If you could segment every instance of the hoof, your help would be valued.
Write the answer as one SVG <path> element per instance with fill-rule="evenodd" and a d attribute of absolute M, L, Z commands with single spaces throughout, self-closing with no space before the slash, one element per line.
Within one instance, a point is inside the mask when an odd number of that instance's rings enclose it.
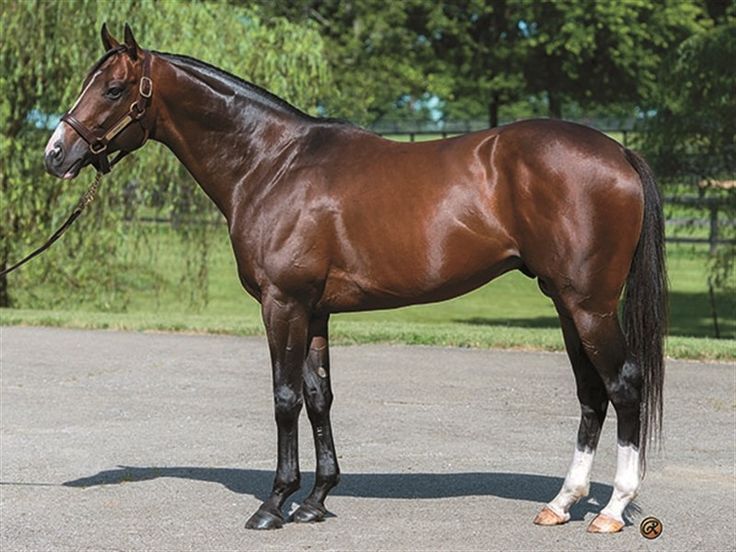
<path fill-rule="evenodd" d="M 324 521 L 325 516 L 327 512 L 324 506 L 310 502 L 305 502 L 292 514 L 292 521 L 299 523 L 308 523 Z"/>
<path fill-rule="evenodd" d="M 615 533 L 621 531 L 625 525 L 624 522 L 604 514 L 598 514 L 588 526 L 587 531 L 591 533 Z"/>
<path fill-rule="evenodd" d="M 545 526 L 550 526 L 559 525 L 563 524 L 567 522 L 569 518 L 567 519 L 561 516 L 546 505 L 537 515 L 534 520 L 534 524 Z"/>
<path fill-rule="evenodd" d="M 245 528 L 250 529 L 261 530 L 278 529 L 283 527 L 284 520 L 280 513 L 276 513 L 260 509 L 258 509 L 246 523 Z"/>

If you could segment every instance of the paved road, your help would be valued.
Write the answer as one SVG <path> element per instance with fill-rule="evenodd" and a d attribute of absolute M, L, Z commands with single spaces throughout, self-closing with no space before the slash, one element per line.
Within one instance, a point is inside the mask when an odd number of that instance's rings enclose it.
<path fill-rule="evenodd" d="M 666 452 L 654 457 L 631 526 L 615 536 L 588 535 L 584 527 L 610 493 L 614 467 L 614 423 L 609 418 L 594 471 L 591 497 L 574 508 L 572 522 L 560 527 L 540 528 L 530 523 L 538 509 L 557 492 L 571 455 L 578 414 L 571 371 L 564 355 L 394 346 L 341 347 L 332 349 L 336 400 L 332 415 L 344 478 L 327 503 L 336 516 L 314 526 L 289 524 L 278 532 L 245 531 L 242 524 L 269 490 L 275 461 L 275 436 L 266 345 L 262 339 L 184 335 L 1 327 L 0 550 L 22 550 L 490 550 L 697 550 L 734 550 L 736 488 L 734 478 L 735 380 L 733 365 L 668 362 Z M 312 482 L 313 452 L 305 415 L 302 422 L 301 455 L 306 488 Z M 638 535 L 638 522 L 647 514 L 664 521 L 664 534 L 651 542 Z"/>

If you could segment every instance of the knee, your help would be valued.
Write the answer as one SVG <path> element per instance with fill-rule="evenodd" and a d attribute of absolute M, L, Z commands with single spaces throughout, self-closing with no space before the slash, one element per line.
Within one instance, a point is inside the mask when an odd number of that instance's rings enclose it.
<path fill-rule="evenodd" d="M 308 412 L 310 415 L 321 415 L 328 412 L 332 404 L 333 398 L 328 378 L 327 368 L 318 363 L 308 363 L 307 369 L 305 373 L 304 384 L 304 390 Z"/>
<path fill-rule="evenodd" d="M 303 401 L 301 394 L 286 386 L 280 386 L 274 390 L 274 401 L 276 418 L 278 422 L 297 419 L 302 407 Z"/>
<path fill-rule="evenodd" d="M 328 412 L 332 404 L 333 398 L 331 391 L 319 382 L 315 382 L 310 384 L 305 385 L 306 400 L 308 413 L 311 415 L 320 415 Z"/>

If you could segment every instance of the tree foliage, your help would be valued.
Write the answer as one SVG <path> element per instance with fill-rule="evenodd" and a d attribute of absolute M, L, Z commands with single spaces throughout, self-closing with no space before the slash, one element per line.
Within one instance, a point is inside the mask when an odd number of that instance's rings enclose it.
<path fill-rule="evenodd" d="M 518 5 L 512 1 L 504 0 L 492 3 L 481 0 L 464 0 L 459 2 L 430 4 L 423 20 L 415 19 L 416 33 L 427 38 L 431 45 L 437 74 L 443 76 L 446 87 L 450 92 L 443 97 L 447 118 L 464 119 L 486 115 L 490 126 L 497 126 L 499 122 L 499 110 L 501 106 L 520 99 L 524 94 L 522 41 L 523 37 L 520 30 Z M 431 92 L 441 95 L 440 89 Z"/>
<path fill-rule="evenodd" d="M 386 3 L 375 0 L 298 0 L 291 2 L 261 1 L 266 12 L 302 22 L 311 21 L 318 25 L 329 44 L 328 55 L 331 65 L 341 73 L 336 85 L 340 95 L 326 99 L 330 112 L 371 123 L 380 118 L 402 118 L 396 110 L 416 99 L 439 98 L 445 116 L 453 119 L 485 116 L 491 125 L 498 124 L 500 109 L 518 102 L 524 103 L 528 112 L 536 112 L 540 103 L 545 101 L 549 115 L 561 117 L 565 105 L 591 109 L 614 104 L 632 107 L 646 104 L 657 87 L 657 71 L 665 55 L 689 35 L 703 29 L 708 22 L 702 0 L 573 0 L 568 1 L 546 0 L 459 0 L 451 2 L 430 2 L 419 0 Z"/>
<path fill-rule="evenodd" d="M 50 134 L 50 125 L 75 99 L 86 70 L 102 53 L 98 32 L 103 22 L 121 34 L 124 21 L 131 24 L 141 45 L 147 48 L 191 55 L 266 87 L 305 110 L 316 114 L 320 99 L 331 89 L 332 75 L 325 59 L 324 41 L 312 23 L 296 24 L 282 18 L 262 19 L 255 9 L 233 8 L 223 3 L 186 3 L 145 0 L 73 0 L 58 2 L 51 0 L 2 0 L 0 15 L 3 32 L 0 55 L 0 263 L 6 266 L 43 241 L 68 213 L 92 174 L 70 184 L 50 177 L 43 170 L 43 148 Z M 141 235 L 122 215 L 135 217 L 140 210 L 157 213 L 176 220 L 212 212 L 209 203 L 176 159 L 162 147 L 152 143 L 120 164 L 104 181 L 99 199 L 67 235 L 43 257 L 0 281 L 0 305 L 35 306 L 53 301 L 66 304 L 93 303 L 96 308 L 120 309 L 125 307 L 131 288 L 155 285 L 161 275 L 152 274 L 143 255 L 122 255 L 122 251 L 139 251 L 144 245 L 126 243 Z M 195 305 L 206 301 L 206 226 L 175 225 L 187 250 L 182 266 L 181 283 Z M 48 293 L 57 285 L 77 293 Z"/>
<path fill-rule="evenodd" d="M 261 0 L 257 2 L 265 14 L 276 17 L 284 17 L 296 23 L 317 25 L 327 44 L 327 60 L 339 78 L 335 79 L 333 91 L 323 98 L 327 114 L 369 125 L 380 118 L 399 119 L 404 116 L 402 110 L 411 109 L 411 99 L 417 99 L 429 90 L 444 90 L 441 79 L 437 80 L 431 62 L 431 50 L 426 39 L 418 35 L 412 24 L 413 20 L 426 10 L 427 2 L 420 0 L 403 0 L 399 2 L 387 2 L 380 0 L 362 0 L 347 2 L 340 0 L 295 0 L 288 2 L 273 2 L 269 0 Z M 237 0 L 231 0 L 236 4 L 242 4 Z"/>
<path fill-rule="evenodd" d="M 719 189 L 719 181 L 736 181 L 736 73 L 733 68 L 736 57 L 736 5 L 715 21 L 716 25 L 709 30 L 694 34 L 676 48 L 661 69 L 656 96 L 657 110 L 648 125 L 644 146 L 657 174 L 670 184 L 672 193 L 701 194 L 703 183 L 712 182 L 710 197 L 723 198 L 721 223 L 718 229 L 721 238 L 736 240 L 736 188 Z M 710 282 L 714 287 L 731 292 L 736 291 L 734 272 L 736 245 L 721 245 L 712 259 Z M 691 183 L 689 187 L 682 187 L 682 182 Z"/>
<path fill-rule="evenodd" d="M 692 0 L 667 0 L 660 2 L 637 0 L 556 2 L 552 0 L 521 3 L 521 17 L 525 35 L 526 60 L 524 66 L 524 77 L 529 93 L 545 93 L 548 99 L 550 116 L 562 117 L 564 100 L 572 100 L 584 105 L 603 105 L 622 102 L 637 105 L 650 98 L 657 87 L 657 74 L 663 58 L 672 47 L 694 32 L 702 29 L 703 11 L 699 2 Z"/>

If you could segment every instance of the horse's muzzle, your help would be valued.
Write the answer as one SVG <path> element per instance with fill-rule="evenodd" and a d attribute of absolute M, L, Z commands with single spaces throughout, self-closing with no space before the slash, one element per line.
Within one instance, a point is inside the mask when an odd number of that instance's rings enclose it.
<path fill-rule="evenodd" d="M 69 156 L 67 150 L 61 141 L 57 141 L 47 151 L 44 159 L 45 167 L 48 173 L 58 178 L 69 179 L 75 178 L 79 173 L 81 169 L 85 164 L 85 157 L 83 156 L 78 159 L 69 161 L 75 156 Z"/>

